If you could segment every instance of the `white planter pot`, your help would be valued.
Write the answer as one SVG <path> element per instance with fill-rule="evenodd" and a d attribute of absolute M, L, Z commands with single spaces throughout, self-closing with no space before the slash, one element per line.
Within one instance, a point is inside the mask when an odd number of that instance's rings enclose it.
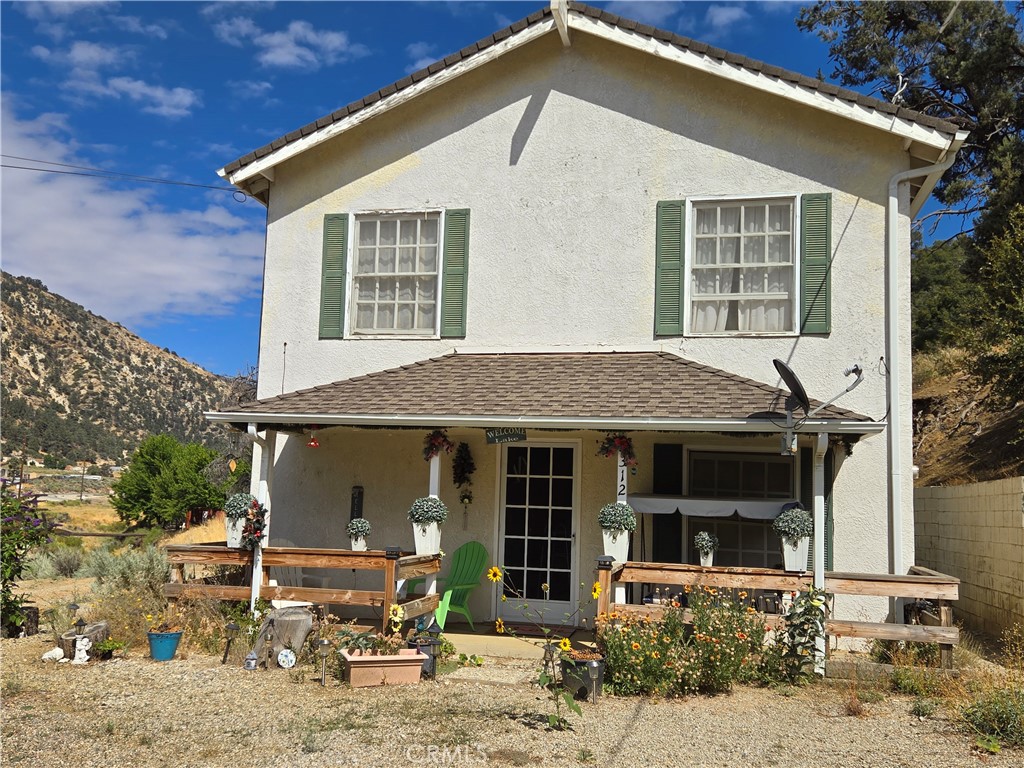
<path fill-rule="evenodd" d="M 365 537 L 350 537 L 350 547 L 351 551 L 367 551 L 367 545 Z"/>
<path fill-rule="evenodd" d="M 787 571 L 803 572 L 807 570 L 807 564 L 809 541 L 809 537 L 805 537 L 798 539 L 791 539 L 785 538 L 781 539 L 784 562 L 784 569 Z"/>
<path fill-rule="evenodd" d="M 230 548 L 241 548 L 241 543 L 242 533 L 246 522 L 246 518 L 234 520 L 225 517 L 226 541 L 226 545 Z"/>
<path fill-rule="evenodd" d="M 622 530 L 614 530 L 602 529 L 604 545 L 604 554 L 612 556 L 615 561 L 620 562 L 626 562 L 628 558 L 629 542 L 629 532 Z"/>
<path fill-rule="evenodd" d="M 412 523 L 415 551 L 417 555 L 428 554 L 436 554 L 440 552 L 440 537 L 441 533 L 439 525 L 435 522 L 429 523 Z"/>
<path fill-rule="evenodd" d="M 712 567 L 713 563 L 714 556 L 714 552 L 712 551 L 707 553 L 701 552 L 699 553 L 700 557 L 700 565 L 703 567 Z"/>

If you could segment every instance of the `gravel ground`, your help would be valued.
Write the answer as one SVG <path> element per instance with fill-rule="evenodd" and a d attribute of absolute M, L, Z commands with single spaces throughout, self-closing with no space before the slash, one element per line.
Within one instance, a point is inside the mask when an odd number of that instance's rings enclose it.
<path fill-rule="evenodd" d="M 889 695 L 880 703 L 866 704 L 862 717 L 845 715 L 848 687 L 819 684 L 787 696 L 765 689 L 740 688 L 726 696 L 672 700 L 602 697 L 597 705 L 585 704 L 583 719 L 572 716 L 572 731 L 550 732 L 545 725 L 550 705 L 530 683 L 530 662 L 491 660 L 482 668 L 457 670 L 439 683 L 352 690 L 331 680 L 323 689 L 312 669 L 247 672 L 231 664 L 221 667 L 218 658 L 194 654 L 155 664 L 139 650 L 125 658 L 78 667 L 41 662 L 40 657 L 51 645 L 39 636 L 0 642 L 3 690 L 2 765 L 103 767 L 196 766 L 403 766 L 407 765 L 582 766 L 777 766 L 781 768 L 910 768 L 956 768 L 983 764 L 997 767 L 1024 766 L 1024 753 L 1018 750 L 984 757 L 940 715 L 924 720 L 908 715 L 911 699 Z"/>

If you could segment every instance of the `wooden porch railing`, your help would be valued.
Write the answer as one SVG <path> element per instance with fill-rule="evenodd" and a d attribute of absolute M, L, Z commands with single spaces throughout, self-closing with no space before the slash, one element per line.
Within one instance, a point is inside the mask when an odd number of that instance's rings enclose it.
<path fill-rule="evenodd" d="M 359 551 L 289 547 L 264 547 L 262 553 L 259 596 L 266 600 L 288 600 L 327 604 L 376 607 L 382 609 L 382 629 L 387 629 L 388 610 L 392 604 L 402 605 L 407 619 L 433 612 L 438 607 L 439 595 L 433 594 L 403 599 L 398 599 L 398 581 L 436 574 L 440 571 L 440 555 L 417 555 L 396 549 Z M 238 565 L 252 567 L 254 558 L 252 550 L 229 548 L 221 544 L 170 545 L 165 549 L 171 566 L 171 582 L 164 586 L 164 595 L 171 599 L 190 596 L 239 601 L 250 600 L 252 586 L 218 585 L 185 581 L 186 565 Z M 270 568 L 276 566 L 341 570 L 365 570 L 382 572 L 383 589 L 375 591 L 280 585 L 270 586 Z"/>
<path fill-rule="evenodd" d="M 941 666 L 951 669 L 953 646 L 959 642 L 959 629 L 952 625 L 952 609 L 948 602 L 958 600 L 959 579 L 914 565 L 908 575 L 825 572 L 825 591 L 834 594 L 861 595 L 910 598 L 934 601 L 938 612 L 921 612 L 921 624 L 901 624 L 827 619 L 826 634 L 838 636 L 939 643 Z M 704 567 L 695 565 L 639 562 L 613 563 L 610 558 L 599 558 L 597 562 L 597 580 L 602 588 L 598 601 L 598 615 L 612 612 L 657 615 L 665 608 L 659 605 L 635 605 L 611 602 L 615 584 L 636 583 L 721 587 L 746 590 L 803 591 L 813 584 L 812 574 L 756 568 Z M 777 627 L 784 625 L 783 617 L 769 617 L 769 622 Z"/>

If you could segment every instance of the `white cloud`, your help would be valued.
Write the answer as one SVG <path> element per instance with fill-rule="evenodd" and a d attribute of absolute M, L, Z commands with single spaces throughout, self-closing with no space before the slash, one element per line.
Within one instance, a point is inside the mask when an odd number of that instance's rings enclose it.
<path fill-rule="evenodd" d="M 268 97 L 274 86 L 270 82 L 264 81 L 258 81 L 242 80 L 240 81 L 228 81 L 227 84 L 232 90 L 232 96 L 237 99 L 263 99 L 265 105 L 278 103 L 278 99 Z"/>
<path fill-rule="evenodd" d="M 414 61 L 404 69 L 408 74 L 419 70 L 427 66 L 437 60 L 437 56 L 433 53 L 437 47 L 435 44 L 424 42 L 416 42 L 409 44 L 406 48 L 406 53 Z"/>
<path fill-rule="evenodd" d="M 154 37 L 161 39 L 167 39 L 168 35 L 167 29 L 159 24 L 152 23 L 152 24 L 143 23 L 139 17 L 135 16 L 112 16 L 111 20 L 115 27 L 123 31 Z"/>
<path fill-rule="evenodd" d="M 117 77 L 108 80 L 107 87 L 112 94 L 119 97 L 123 95 L 136 102 L 143 104 L 142 111 L 169 118 L 179 118 L 189 116 L 194 108 L 202 105 L 198 92 L 186 88 L 178 87 L 169 89 L 127 77 Z"/>
<path fill-rule="evenodd" d="M 240 12 L 247 12 L 251 13 L 272 10 L 277 3 L 265 0 L 232 0 L 225 2 L 214 2 L 204 5 L 200 11 L 201 15 L 207 18 L 216 18 L 226 14 L 236 14 Z"/>
<path fill-rule="evenodd" d="M 726 36 L 736 28 L 751 19 L 750 13 L 742 7 L 735 5 L 712 5 L 706 10 L 705 21 L 710 30 L 710 35 L 714 37 Z"/>
<path fill-rule="evenodd" d="M 608 4 L 605 9 L 609 12 L 650 25 L 665 28 L 666 24 L 680 9 L 678 3 L 674 2 L 655 0 L 617 0 Z"/>
<path fill-rule="evenodd" d="M 36 21 L 36 30 L 51 37 L 56 40 L 61 40 L 69 34 L 70 24 L 75 16 L 93 16 L 97 10 L 112 8 L 116 8 L 118 4 L 99 1 L 85 0 L 79 0 L 75 2 L 17 2 L 10 4 L 30 19 Z"/>
<path fill-rule="evenodd" d="M 257 49 L 256 58 L 261 65 L 268 68 L 300 69 L 314 71 L 323 66 L 329 66 L 369 54 L 369 49 L 364 45 L 350 42 L 345 31 L 317 30 L 308 21 L 292 21 L 285 29 L 274 32 L 266 32 L 248 17 L 235 16 L 215 23 L 213 29 L 218 39 L 236 48 L 251 44 Z"/>
<path fill-rule="evenodd" d="M 167 202 L 166 188 L 115 184 L 96 178 L 52 175 L 7 169 L 3 175 L 2 245 L 5 271 L 41 279 L 49 288 L 109 319 L 132 325 L 160 322 L 179 316 L 231 313 L 234 304 L 259 295 L 263 248 L 263 210 L 256 202 L 234 203 L 227 192 L 214 203 L 197 194 L 195 207 L 176 211 Z M 68 134 L 63 115 L 45 114 L 32 119 L 18 119 L 5 99 L 1 113 L 5 153 L 91 166 L 88 160 L 75 155 L 77 144 Z"/>
<path fill-rule="evenodd" d="M 114 67 L 122 65 L 132 57 L 131 53 L 119 47 L 99 44 L 85 41 L 75 41 L 63 55 L 64 61 L 73 68 L 80 70 L 95 71 L 105 67 Z"/>

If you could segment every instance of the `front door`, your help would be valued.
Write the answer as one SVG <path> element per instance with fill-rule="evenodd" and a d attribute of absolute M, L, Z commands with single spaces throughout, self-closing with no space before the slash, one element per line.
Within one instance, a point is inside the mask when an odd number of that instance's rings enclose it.
<path fill-rule="evenodd" d="M 574 613 L 578 589 L 576 544 L 578 456 L 577 443 L 530 443 L 503 445 L 502 468 L 502 491 L 500 509 L 500 559 L 506 576 L 505 601 L 499 603 L 499 615 L 506 621 L 524 623 L 542 613 L 547 624 L 575 624 L 577 618 Z"/>

